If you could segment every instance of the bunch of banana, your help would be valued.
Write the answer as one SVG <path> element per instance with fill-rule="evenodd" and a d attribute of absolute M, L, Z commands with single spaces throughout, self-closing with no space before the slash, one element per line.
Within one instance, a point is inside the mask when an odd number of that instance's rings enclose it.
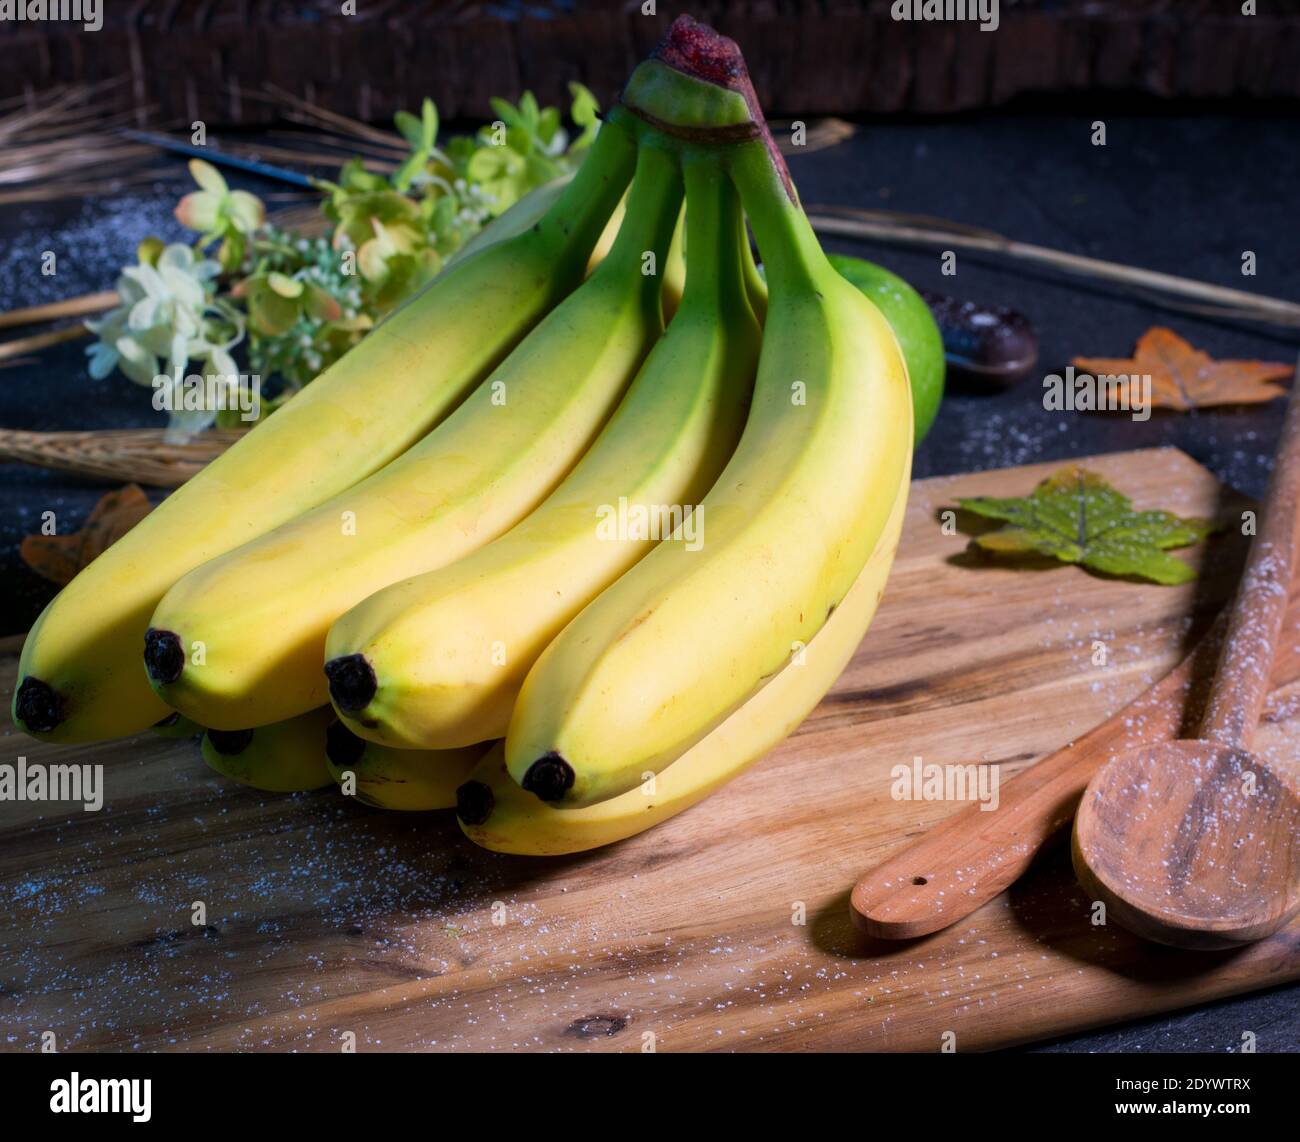
<path fill-rule="evenodd" d="M 640 833 L 685 810 L 739 774 L 788 736 L 821 700 L 852 657 L 872 619 L 890 571 L 905 514 L 907 490 L 900 487 L 882 537 L 839 608 L 807 646 L 799 659 L 789 662 L 747 702 L 677 760 L 633 790 L 583 808 L 568 809 L 549 804 L 525 791 L 508 773 L 503 745 L 495 746 L 478 762 L 456 794 L 457 816 L 464 834 L 477 844 L 492 851 L 539 856 L 566 854 L 604 846 Z"/>
<path fill-rule="evenodd" d="M 77 743 L 144 731 L 170 712 L 140 668 L 140 652 L 151 615 L 166 592 L 187 572 L 331 498 L 398 457 L 443 419 L 583 277 L 593 250 L 631 177 L 637 148 L 629 135 L 613 127 L 601 131 L 578 173 L 539 220 L 518 235 L 483 248 L 442 274 L 307 388 L 181 488 L 70 582 L 39 617 L 23 648 L 12 710 L 17 727 L 46 740 Z"/>
<path fill-rule="evenodd" d="M 742 268 L 743 220 L 735 192 L 716 159 L 688 162 L 685 173 L 690 260 L 681 308 L 642 368 L 610 422 L 578 466 L 540 507 L 505 535 L 458 562 L 376 592 L 335 622 L 326 645 L 331 698 L 349 727 L 364 738 L 400 747 L 442 749 L 504 737 L 521 683 L 538 656 L 574 616 L 655 546 L 656 540 L 710 521 L 686 514 L 712 486 L 737 446 L 751 393 L 761 334 L 746 294 Z"/>
<path fill-rule="evenodd" d="M 501 534 L 534 509 L 582 457 L 663 329 L 658 266 L 664 263 L 683 197 L 676 158 L 661 148 L 641 146 L 624 221 L 609 255 L 583 284 L 553 310 L 459 407 L 419 443 L 371 477 L 274 530 L 195 569 L 172 586 L 154 612 L 145 641 L 145 661 L 153 686 L 166 704 L 210 728 L 230 729 L 281 721 L 328 701 L 323 663 L 327 631 L 340 614 L 387 585 L 456 561 Z M 335 691 L 354 692 L 367 681 L 347 659 L 330 672 Z M 491 249 L 463 264 L 471 267 Z"/>
<path fill-rule="evenodd" d="M 29 640 L 15 713 L 25 727 L 65 741 L 156 726 L 173 735 L 204 725 L 203 754 L 212 768 L 259 789 L 293 791 L 330 784 L 369 804 L 402 811 L 456 807 L 464 832 L 483 847 L 514 853 L 570 853 L 633 835 L 696 803 L 792 732 L 832 684 L 864 635 L 885 585 L 905 514 L 912 449 L 937 405 L 936 333 L 914 292 L 869 266 L 853 286 L 821 252 L 760 113 L 735 44 L 684 17 L 632 78 L 579 172 L 510 210 L 413 302 L 81 575 L 51 607 Z M 757 270 L 746 218 L 766 269 Z"/>
<path fill-rule="evenodd" d="M 507 770 L 520 787 L 547 801 L 578 809 L 625 793 L 673 763 L 741 707 L 808 644 L 843 600 L 880 541 L 897 495 L 908 484 L 913 433 L 911 399 L 905 363 L 887 321 L 825 259 L 764 128 L 753 138 L 725 145 L 725 159 L 763 254 L 769 297 L 752 408 L 736 452 L 702 503 L 707 535 L 699 552 L 678 543 L 661 543 L 582 611 L 546 648 L 526 677 L 514 707 L 504 748 Z M 707 108 L 713 129 L 755 126 L 746 80 L 732 67 L 726 87 L 691 74 L 699 54 L 692 44 L 687 59 L 673 44 L 637 70 L 611 119 L 636 134 L 643 119 L 685 129 L 675 114 Z"/>

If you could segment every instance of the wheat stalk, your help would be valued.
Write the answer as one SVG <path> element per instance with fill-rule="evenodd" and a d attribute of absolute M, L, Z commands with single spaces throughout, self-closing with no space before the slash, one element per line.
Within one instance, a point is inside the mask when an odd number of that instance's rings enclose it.
<path fill-rule="evenodd" d="M 1115 283 L 1166 306 L 1224 320 L 1265 322 L 1289 328 L 1300 328 L 1300 304 L 1170 274 L 1070 253 L 1011 239 L 994 232 L 914 215 L 831 206 L 808 207 L 809 222 L 821 233 L 871 239 L 894 244 L 971 250 L 1053 268 L 1081 277 Z"/>

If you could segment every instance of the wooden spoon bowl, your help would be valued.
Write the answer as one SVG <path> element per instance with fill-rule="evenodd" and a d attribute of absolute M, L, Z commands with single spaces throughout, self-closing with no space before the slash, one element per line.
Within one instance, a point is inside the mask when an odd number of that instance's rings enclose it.
<path fill-rule="evenodd" d="M 1277 930 L 1300 910 L 1300 794 L 1288 776 L 1245 749 L 1193 739 L 1144 747 L 1119 755 L 1093 777 L 1079 806 L 1072 845 L 1075 871 L 1084 889 L 1106 904 L 1109 917 L 1148 939 L 1180 947 L 1207 949 L 1231 947 L 1257 940 Z"/>

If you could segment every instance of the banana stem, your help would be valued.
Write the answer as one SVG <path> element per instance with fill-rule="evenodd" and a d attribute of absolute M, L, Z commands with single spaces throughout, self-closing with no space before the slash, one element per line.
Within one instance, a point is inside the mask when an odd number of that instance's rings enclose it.
<path fill-rule="evenodd" d="M 638 147 L 635 138 L 618 124 L 605 122 L 583 161 L 555 203 L 535 225 L 544 242 L 554 244 L 557 261 L 575 235 L 594 233 L 598 236 L 602 224 L 610 217 L 624 194 L 637 163 Z M 585 272 L 586 264 L 597 239 L 593 238 L 584 249 L 573 251 L 575 281 Z"/>
<path fill-rule="evenodd" d="M 786 290 L 813 289 L 831 270 L 801 206 L 780 154 L 772 139 L 737 44 L 688 16 L 680 16 L 650 58 L 637 69 L 609 117 L 637 136 L 642 148 L 656 142 L 686 155 L 701 151 L 724 155 L 750 220 L 768 272 L 768 282 Z"/>
<path fill-rule="evenodd" d="M 742 258 L 742 269 L 747 296 L 756 318 L 761 326 L 765 321 L 768 295 L 766 282 L 759 270 L 754 257 L 743 212 L 738 217 Z"/>
<path fill-rule="evenodd" d="M 639 149 L 624 219 L 609 254 L 592 275 L 593 281 L 603 277 L 615 277 L 625 280 L 632 275 L 640 284 L 644 297 L 659 300 L 661 276 L 683 199 L 683 186 L 681 170 L 676 156 L 668 150 L 643 144 Z M 654 254 L 653 269 L 647 269 L 647 254 Z"/>
<path fill-rule="evenodd" d="M 683 167 L 686 192 L 686 242 L 689 253 L 686 284 L 680 312 L 700 311 L 721 318 L 732 306 L 747 304 L 741 268 L 743 223 L 738 196 L 718 159 L 713 156 L 686 161 Z"/>
<path fill-rule="evenodd" d="M 768 286 L 780 291 L 816 288 L 815 282 L 826 274 L 829 265 L 804 211 L 788 194 L 781 176 L 774 166 L 765 144 L 760 139 L 735 146 L 730 152 L 730 171 L 751 224 L 764 264 Z"/>

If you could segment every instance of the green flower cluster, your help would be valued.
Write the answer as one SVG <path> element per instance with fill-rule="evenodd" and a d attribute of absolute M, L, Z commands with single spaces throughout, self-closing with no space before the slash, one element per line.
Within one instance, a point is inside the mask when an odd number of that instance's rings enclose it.
<path fill-rule="evenodd" d="M 229 375 L 239 372 L 231 352 L 240 345 L 247 369 L 263 381 L 262 415 L 276 408 L 355 345 L 381 318 L 427 283 L 468 240 L 527 193 L 574 171 L 599 128 L 597 101 L 585 87 L 571 83 L 571 135 L 556 108 L 541 108 L 530 91 L 515 105 L 500 99 L 490 101 L 497 118 L 471 136 L 454 136 L 440 146 L 437 108 L 426 98 L 418 115 L 398 111 L 394 123 L 410 153 L 389 175 L 373 171 L 358 157 L 345 162 L 336 181 L 318 180 L 328 234 L 315 238 L 269 224 L 263 204 L 249 192 L 230 189 L 218 169 L 199 159 L 189 164 L 198 189 L 182 198 L 175 217 L 199 235 L 191 248 L 150 239 L 140 247 L 138 264 L 124 269 L 117 285 L 122 303 L 98 322 L 88 324 L 98 338 L 89 350 L 91 376 L 101 379 L 116 367 L 140 384 L 154 384 L 158 375 L 180 376 L 188 372 Z M 232 413 L 180 410 L 170 413 L 169 434 L 180 439 L 213 423 L 224 425 Z"/>

